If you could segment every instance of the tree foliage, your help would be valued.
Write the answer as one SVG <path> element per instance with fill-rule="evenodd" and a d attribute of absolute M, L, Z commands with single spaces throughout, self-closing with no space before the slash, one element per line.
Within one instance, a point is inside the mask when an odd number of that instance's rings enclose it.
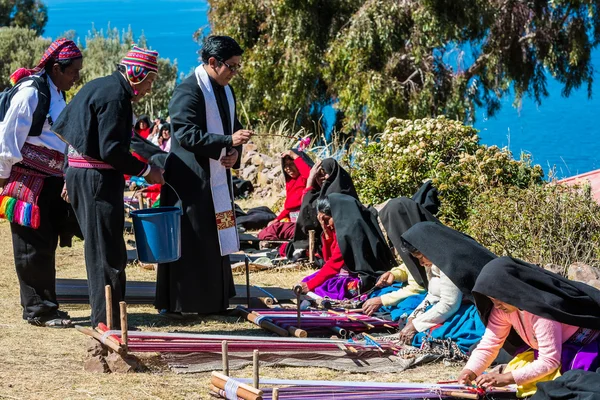
<path fill-rule="evenodd" d="M 227 34 L 237 39 L 245 49 L 243 78 L 233 83 L 251 118 L 272 120 L 292 118 L 299 109 L 301 120 L 306 122 L 327 103 L 334 102 L 341 125 L 346 133 L 382 131 L 389 117 L 420 118 L 441 115 L 467 122 L 473 122 L 475 107 L 482 106 L 492 116 L 500 107 L 500 99 L 512 89 L 517 102 L 524 96 L 532 96 L 539 104 L 547 94 L 548 72 L 562 83 L 565 97 L 582 85 L 586 85 L 590 96 L 593 73 L 590 56 L 600 37 L 599 3 L 595 0 L 425 0 L 419 1 L 395 0 L 209 0 L 211 7 L 209 15 L 214 33 Z"/>
<path fill-rule="evenodd" d="M 539 165 L 531 166 L 531 161 L 526 155 L 519 161 L 514 160 L 510 151 L 493 146 L 480 145 L 476 129 L 456 121 L 442 117 L 411 120 L 390 119 L 383 133 L 374 140 L 359 137 L 350 149 L 349 169 L 362 202 L 374 204 L 400 196 L 410 196 L 429 178 L 438 189 L 441 203 L 439 218 L 457 228 L 463 228 L 472 212 L 473 201 L 482 193 L 493 188 L 517 187 L 524 188 L 542 183 L 543 171 Z"/>
<path fill-rule="evenodd" d="M 84 84 L 96 78 L 108 75 L 115 71 L 117 65 L 130 48 L 135 39 L 131 29 L 127 31 L 120 31 L 109 26 L 106 32 L 102 30 L 92 29 L 85 38 L 84 59 L 84 67 L 81 73 L 81 81 L 70 91 L 69 96 L 73 96 Z M 154 83 L 152 93 L 134 105 L 134 111 L 137 115 L 144 114 L 149 114 L 153 117 L 166 117 L 168 112 L 168 104 L 176 84 L 177 74 L 177 63 L 171 63 L 169 59 L 159 58 L 159 77 Z M 137 40 L 137 44 L 142 47 L 149 47 L 145 38 L 142 34 Z"/>
<path fill-rule="evenodd" d="M 42 34 L 48 19 L 47 12 L 47 8 L 43 2 L 39 0 L 0 0 L 0 27 L 16 27 L 29 28 L 33 30 L 38 34 Z"/>
<path fill-rule="evenodd" d="M 0 29 L 0 91 L 10 86 L 9 76 L 17 69 L 21 67 L 32 68 L 37 65 L 47 47 L 50 45 L 50 40 L 39 37 L 35 31 L 27 28 L 5 27 Z"/>

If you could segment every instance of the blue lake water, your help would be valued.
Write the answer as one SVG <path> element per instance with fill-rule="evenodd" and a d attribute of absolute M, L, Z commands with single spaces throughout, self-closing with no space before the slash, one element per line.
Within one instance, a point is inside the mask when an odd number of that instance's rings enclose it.
<path fill-rule="evenodd" d="M 561 96 L 561 84 L 551 79 L 548 86 L 550 94 L 538 108 L 531 99 L 524 99 L 520 109 L 512 107 L 513 97 L 507 97 L 500 112 L 494 118 L 486 118 L 483 112 L 478 112 L 475 127 L 480 130 L 482 142 L 489 145 L 509 146 L 517 158 L 521 151 L 531 153 L 535 163 L 541 164 L 546 173 L 555 165 L 558 177 L 570 176 L 600 168 L 600 145 L 597 113 L 600 109 L 600 76 L 596 73 L 593 88 L 594 98 L 588 100 L 585 88 L 575 91 L 568 99 Z M 67 30 L 75 30 L 82 40 L 92 27 L 107 29 L 108 24 L 121 30 L 131 27 L 136 38 L 143 32 L 150 47 L 158 51 L 162 57 L 177 60 L 180 72 L 189 73 L 197 63 L 199 46 L 193 39 L 194 32 L 200 28 L 208 28 L 208 4 L 201 0 L 185 0 L 107 1 L 89 0 L 79 1 L 57 0 L 44 0 L 48 7 L 49 20 L 44 35 L 54 38 Z M 593 55 L 594 66 L 600 70 L 600 53 L 597 49 Z"/>

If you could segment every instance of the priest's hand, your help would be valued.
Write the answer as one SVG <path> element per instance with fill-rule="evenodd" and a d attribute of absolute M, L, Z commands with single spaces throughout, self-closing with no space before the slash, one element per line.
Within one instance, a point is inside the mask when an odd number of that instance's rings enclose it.
<path fill-rule="evenodd" d="M 238 158 L 238 152 L 235 148 L 231 148 L 226 154 L 225 156 L 221 157 L 220 161 L 222 166 L 226 168 L 232 168 L 235 164 Z"/>
<path fill-rule="evenodd" d="M 484 388 L 498 387 L 505 386 L 515 383 L 513 376 L 511 372 L 505 373 L 493 373 L 483 374 L 474 379 L 475 384 Z"/>
<path fill-rule="evenodd" d="M 246 144 L 254 133 L 253 131 L 241 129 L 232 134 L 232 145 L 235 147 L 240 146 L 238 145 Z"/>
<path fill-rule="evenodd" d="M 65 182 L 63 186 L 62 192 L 61 193 L 61 197 L 65 202 L 70 203 L 68 195 L 67 187 Z"/>
<path fill-rule="evenodd" d="M 457 380 L 459 384 L 470 385 L 475 378 L 477 377 L 475 373 L 472 371 L 468 369 L 463 369 L 460 374 Z"/>
<path fill-rule="evenodd" d="M 163 171 L 161 168 L 152 165 L 150 171 L 144 178 L 149 184 L 164 184 L 165 182 L 163 175 Z"/>
<path fill-rule="evenodd" d="M 370 316 L 380 308 L 383 304 L 381 298 L 382 297 L 373 297 L 375 298 L 368 299 L 362 306 L 362 310 L 366 315 Z"/>
<path fill-rule="evenodd" d="M 376 287 L 380 288 L 389 286 L 393 284 L 395 280 L 394 276 L 391 272 L 387 271 L 379 277 L 375 286 Z"/>
<path fill-rule="evenodd" d="M 414 326 L 412 320 L 412 318 L 409 318 L 405 326 L 402 330 L 399 335 L 399 339 L 401 343 L 407 344 L 411 344 L 414 337 L 418 332 L 416 328 Z"/>

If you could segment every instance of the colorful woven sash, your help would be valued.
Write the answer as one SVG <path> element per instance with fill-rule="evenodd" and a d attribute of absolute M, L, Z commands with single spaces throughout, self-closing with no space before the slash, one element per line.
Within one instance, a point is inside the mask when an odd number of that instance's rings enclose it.
<path fill-rule="evenodd" d="M 4 218 L 13 223 L 37 229 L 40 223 L 40 217 L 39 208 L 37 203 L 46 177 L 63 177 L 64 155 L 58 151 L 25 143 L 21 151 L 23 160 L 13 166 L 7 183 L 0 193 L 0 218 Z"/>

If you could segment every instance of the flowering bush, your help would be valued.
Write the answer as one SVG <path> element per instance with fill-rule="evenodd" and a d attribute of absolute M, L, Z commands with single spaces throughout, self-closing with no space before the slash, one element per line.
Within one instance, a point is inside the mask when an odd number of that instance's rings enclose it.
<path fill-rule="evenodd" d="M 449 120 L 442 116 L 411 121 L 392 118 L 387 123 L 385 131 L 377 137 L 370 140 L 366 138 L 357 139 L 348 153 L 347 163 L 362 201 L 366 203 L 379 203 L 394 197 L 412 195 L 426 179 L 431 179 L 439 191 L 441 203 L 439 217 L 459 229 L 465 225 L 473 199 L 477 194 L 495 187 L 509 186 L 523 188 L 542 182 L 543 170 L 539 165 L 532 166 L 530 158 L 523 154 L 520 161 L 515 161 L 510 151 L 493 146 L 489 147 L 479 144 L 479 138 L 475 129 L 456 121 Z"/>

